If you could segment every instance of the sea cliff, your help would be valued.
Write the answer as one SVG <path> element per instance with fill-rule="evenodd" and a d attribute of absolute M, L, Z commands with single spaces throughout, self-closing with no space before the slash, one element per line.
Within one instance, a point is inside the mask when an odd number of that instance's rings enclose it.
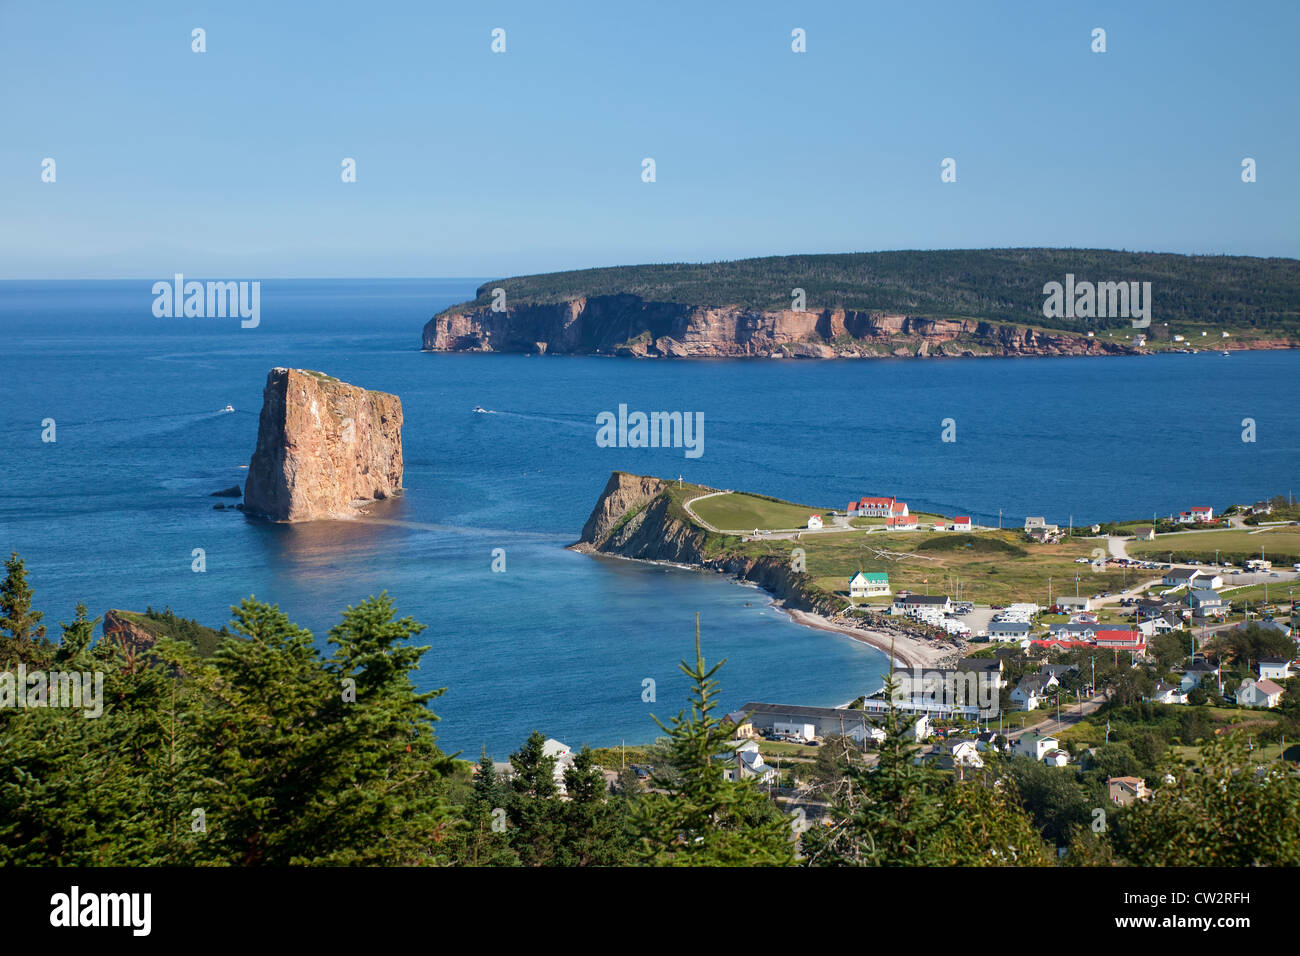
<path fill-rule="evenodd" d="M 244 495 L 244 510 L 277 521 L 290 522 L 352 516 L 359 504 L 400 494 L 404 468 L 401 436 L 402 406 L 398 396 L 354 386 L 319 372 L 276 367 L 268 374 L 255 451 L 251 460 Z"/>
<path fill-rule="evenodd" d="M 575 298 L 559 303 L 524 304 L 498 313 L 489 304 L 436 315 L 424 328 L 422 347 L 426 350 L 550 354 L 604 354 L 642 358 L 760 357 L 817 358 L 862 358 L 883 357 L 1140 354 L 1141 350 L 1127 343 L 977 320 L 936 318 L 836 309 L 816 311 L 762 310 L 740 307 L 702 307 L 644 300 L 634 294 Z"/>
<path fill-rule="evenodd" d="M 657 478 L 614 472 L 607 483 L 573 548 L 582 552 L 688 565 L 731 575 L 765 589 L 790 609 L 829 614 L 838 613 L 844 602 L 813 587 L 811 575 L 792 569 L 787 561 L 774 557 L 750 557 L 726 554 L 724 536 L 707 531 L 688 519 L 671 493 L 671 484 Z"/>

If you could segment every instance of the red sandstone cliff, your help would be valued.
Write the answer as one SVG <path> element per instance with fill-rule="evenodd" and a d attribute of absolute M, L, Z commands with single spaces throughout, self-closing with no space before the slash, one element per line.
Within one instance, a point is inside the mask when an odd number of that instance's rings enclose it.
<path fill-rule="evenodd" d="M 635 295 L 606 295 L 549 304 L 522 305 L 499 313 L 485 306 L 436 315 L 424 328 L 423 349 L 435 351 L 478 351 L 574 354 L 614 354 L 638 357 L 777 357 L 814 358 L 949 355 L 1067 355 L 1132 354 L 1140 351 L 1127 343 L 970 319 L 942 319 L 839 309 L 800 312 L 792 310 L 763 311 L 738 307 L 698 307 L 666 302 L 648 302 Z"/>
<path fill-rule="evenodd" d="M 400 493 L 403 475 L 402 408 L 398 396 L 356 387 L 318 372 L 275 367 L 268 375 L 256 446 L 250 465 L 244 496 L 244 510 L 279 521 L 299 521 L 352 516 L 358 504 Z"/>

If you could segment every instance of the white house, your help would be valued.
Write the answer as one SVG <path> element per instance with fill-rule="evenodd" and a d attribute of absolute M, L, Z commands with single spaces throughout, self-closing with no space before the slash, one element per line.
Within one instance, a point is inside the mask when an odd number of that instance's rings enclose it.
<path fill-rule="evenodd" d="M 1160 681 L 1156 686 L 1153 692 L 1146 700 L 1159 703 L 1180 705 L 1187 703 L 1187 694 L 1180 686 L 1167 684 Z"/>
<path fill-rule="evenodd" d="M 968 532 L 972 530 L 972 524 L 970 516 L 955 516 L 953 523 L 953 531 L 966 531 Z"/>
<path fill-rule="evenodd" d="M 1059 740 L 1054 737 L 1031 732 L 1023 734 L 1012 742 L 1012 751 L 1016 754 L 1029 757 L 1036 761 L 1040 761 L 1050 751 L 1059 749 Z"/>
<path fill-rule="evenodd" d="M 762 784 L 774 780 L 777 774 L 776 770 L 764 762 L 757 741 L 749 740 L 738 745 L 733 753 L 720 755 L 718 759 L 724 764 L 723 775 L 725 779 L 737 782 L 741 780 L 755 778 Z"/>
<path fill-rule="evenodd" d="M 1220 671 L 1219 667 L 1202 660 L 1195 662 L 1185 669 L 1180 684 L 1181 691 L 1187 692 L 1196 687 L 1204 687 L 1207 691 L 1217 693 L 1221 689 Z"/>
<path fill-rule="evenodd" d="M 821 530 L 823 527 L 823 519 L 821 515 L 811 515 L 807 520 L 807 530 Z"/>
<path fill-rule="evenodd" d="M 1186 599 L 1189 607 L 1200 616 L 1205 616 L 1218 613 L 1223 609 L 1224 603 L 1220 594 L 1211 588 L 1198 586 L 1189 591 Z"/>
<path fill-rule="evenodd" d="M 951 599 L 945 595 L 927 595 L 909 594 L 902 596 L 896 596 L 893 605 L 893 612 L 897 614 L 907 613 L 920 608 L 930 608 L 944 615 L 951 611 Z"/>
<path fill-rule="evenodd" d="M 990 640 L 1003 641 L 1022 641 L 1030 636 L 1031 624 L 1023 622 L 1014 622 L 1001 621 L 989 623 L 988 634 Z"/>
<path fill-rule="evenodd" d="M 1140 541 L 1151 541 L 1155 539 L 1156 533 L 1154 527 L 1139 527 L 1134 530 L 1134 537 Z"/>
<path fill-rule="evenodd" d="M 918 519 L 913 515 L 894 515 L 886 518 L 886 528 L 893 530 L 914 530 L 918 528 Z"/>
<path fill-rule="evenodd" d="M 968 767 L 978 769 L 984 767 L 984 761 L 976 747 L 976 741 L 969 739 L 964 739 L 936 744 L 927 753 L 920 755 L 915 759 L 915 763 L 932 763 L 944 769 L 952 769 L 958 767 Z"/>
<path fill-rule="evenodd" d="M 1011 691 L 1010 698 L 1019 707 L 1027 711 L 1035 710 L 1047 696 L 1050 689 L 1060 685 L 1055 675 L 1030 674 L 1022 677 L 1016 687 Z"/>
<path fill-rule="evenodd" d="M 971 739 L 963 739 L 952 743 L 946 748 L 950 753 L 955 764 L 977 768 L 982 768 L 984 764 L 982 759 L 979 755 L 976 741 Z"/>
<path fill-rule="evenodd" d="M 918 742 L 922 741 L 931 735 L 931 729 L 928 716 L 924 714 L 920 716 L 912 727 L 910 732 L 914 741 Z"/>
<path fill-rule="evenodd" d="M 887 732 L 882 728 L 861 724 L 856 724 L 845 730 L 845 735 L 861 744 L 871 743 L 878 745 L 883 744 L 887 738 Z"/>
<path fill-rule="evenodd" d="M 1236 693 L 1237 703 L 1242 706 L 1272 708 L 1278 705 L 1283 692 L 1283 688 L 1269 679 L 1256 681 L 1249 679 L 1243 680 Z"/>
<path fill-rule="evenodd" d="M 1050 631 L 1053 638 L 1058 640 L 1088 642 L 1094 641 L 1098 628 L 1097 624 L 1081 621 L 1071 621 L 1052 625 Z"/>
<path fill-rule="evenodd" d="M 570 748 L 565 744 L 557 740 L 548 738 L 543 744 L 542 751 L 545 756 L 554 758 L 554 777 L 562 793 L 565 789 L 564 780 L 564 772 L 573 762 L 574 756 Z"/>
<path fill-rule="evenodd" d="M 1173 588 L 1192 586 L 1192 582 L 1200 573 L 1197 568 L 1187 567 L 1175 567 L 1168 570 L 1163 577 L 1162 581 L 1165 586 Z"/>
<path fill-rule="evenodd" d="M 1065 767 L 1069 762 L 1069 752 L 1059 748 L 1046 751 L 1042 759 L 1050 766 L 1059 767 Z"/>
<path fill-rule="evenodd" d="M 1278 657 L 1264 657 L 1259 659 L 1259 675 L 1261 679 L 1273 681 L 1286 680 L 1296 675 L 1292 670 L 1292 662 L 1284 658 Z"/>
<path fill-rule="evenodd" d="M 850 597 L 855 598 L 864 598 L 876 595 L 890 595 L 890 587 L 887 573 L 879 572 L 864 572 L 860 571 L 850 579 L 849 585 Z"/>
<path fill-rule="evenodd" d="M 1056 606 L 1066 613 L 1091 610 L 1091 599 L 1086 596 L 1062 596 L 1055 599 Z"/>
<path fill-rule="evenodd" d="M 906 503 L 902 502 L 892 497 L 864 497 L 855 503 L 850 503 L 850 516 L 879 517 L 904 516 L 908 514 L 908 507 Z"/>

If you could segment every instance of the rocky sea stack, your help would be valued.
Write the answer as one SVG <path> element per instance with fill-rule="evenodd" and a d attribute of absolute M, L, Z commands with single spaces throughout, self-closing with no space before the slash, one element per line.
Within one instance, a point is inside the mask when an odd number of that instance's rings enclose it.
<path fill-rule="evenodd" d="M 353 516 L 358 505 L 400 494 L 404 468 L 401 435 L 403 416 L 400 399 L 394 395 L 357 387 L 316 371 L 275 368 L 268 375 L 260 417 L 256 449 L 251 460 L 244 493 L 244 511 L 274 520 L 290 522 Z"/>

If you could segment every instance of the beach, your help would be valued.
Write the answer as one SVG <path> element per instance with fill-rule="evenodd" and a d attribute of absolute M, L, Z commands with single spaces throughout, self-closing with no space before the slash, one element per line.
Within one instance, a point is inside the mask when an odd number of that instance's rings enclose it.
<path fill-rule="evenodd" d="M 826 631 L 840 633 L 894 655 L 896 664 L 906 667 L 927 669 L 936 667 L 946 658 L 950 658 L 954 652 L 950 646 L 939 646 L 920 639 L 883 630 L 853 627 L 836 623 L 823 615 L 792 609 L 786 609 L 793 620 L 802 625 Z"/>

